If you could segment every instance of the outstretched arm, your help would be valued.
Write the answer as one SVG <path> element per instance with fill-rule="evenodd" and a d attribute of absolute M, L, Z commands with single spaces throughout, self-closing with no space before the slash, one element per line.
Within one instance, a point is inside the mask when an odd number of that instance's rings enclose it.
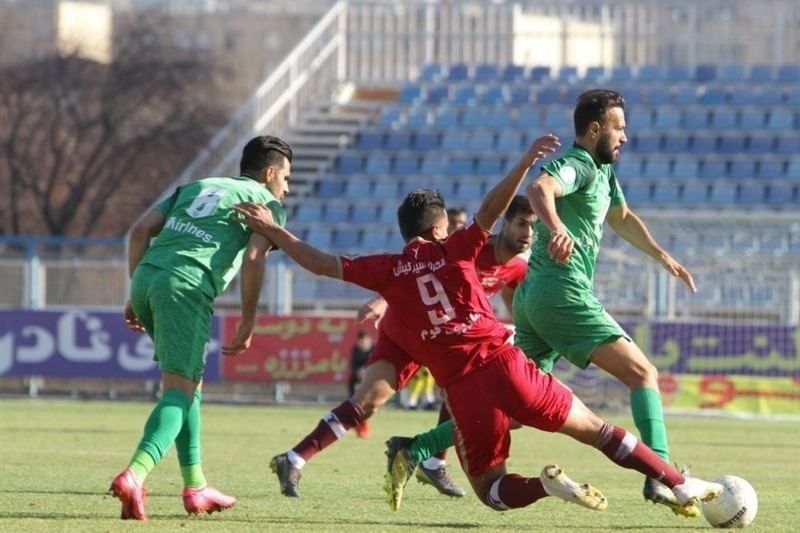
<path fill-rule="evenodd" d="M 563 190 L 557 179 L 546 172 L 542 172 L 537 178 L 526 187 L 526 194 L 537 217 L 547 228 L 550 233 L 550 239 L 548 243 L 548 250 L 550 259 L 563 264 L 567 263 L 574 248 L 574 242 L 557 213 L 555 199 L 563 195 Z"/>
<path fill-rule="evenodd" d="M 506 176 L 492 190 L 488 192 L 476 214 L 475 218 L 479 226 L 489 232 L 498 219 L 508 208 L 520 185 L 525 178 L 529 169 L 539 160 L 554 152 L 560 145 L 558 138 L 552 134 L 547 134 L 535 140 L 522 157 Z"/>
<path fill-rule="evenodd" d="M 362 305 L 359 309 L 356 316 L 356 323 L 362 324 L 363 323 L 369 321 L 373 322 L 376 329 L 385 314 L 388 307 L 386 300 L 383 297 L 379 296 Z"/>
<path fill-rule="evenodd" d="M 312 273 L 338 279 L 342 279 L 342 272 L 339 257 L 324 252 L 297 238 L 287 230 L 274 223 L 271 211 L 265 205 L 248 202 L 235 205 L 234 210 L 239 216 L 238 221 L 246 224 L 254 231 L 265 236 L 301 266 Z"/>
<path fill-rule="evenodd" d="M 166 220 L 164 214 L 157 210 L 151 210 L 141 217 L 134 225 L 130 233 L 128 243 L 128 253 L 129 275 L 132 277 L 136 268 L 148 249 L 151 241 L 162 229 Z M 125 322 L 132 331 L 139 332 L 145 331 L 143 326 L 134 312 L 129 301 L 125 304 L 124 317 Z"/>
<path fill-rule="evenodd" d="M 673 275 L 683 280 L 692 292 L 696 292 L 696 286 L 691 273 L 669 255 L 656 241 L 652 236 L 644 223 L 626 204 L 613 206 L 609 209 L 606 219 L 614 232 L 648 255 L 659 261 L 665 269 Z"/>

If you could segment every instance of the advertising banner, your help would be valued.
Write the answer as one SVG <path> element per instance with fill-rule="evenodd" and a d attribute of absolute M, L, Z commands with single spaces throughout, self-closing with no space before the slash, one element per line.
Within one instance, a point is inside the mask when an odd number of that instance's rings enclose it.
<path fill-rule="evenodd" d="M 59 377 L 147 379 L 157 379 L 161 376 L 153 357 L 153 345 L 148 335 L 130 331 L 124 322 L 121 311 L 98 311 L 81 309 L 65 311 L 0 311 L 0 375 L 35 375 L 49 377 Z M 212 339 L 209 346 L 205 378 L 208 382 L 219 380 L 219 320 L 214 320 L 212 327 Z"/>

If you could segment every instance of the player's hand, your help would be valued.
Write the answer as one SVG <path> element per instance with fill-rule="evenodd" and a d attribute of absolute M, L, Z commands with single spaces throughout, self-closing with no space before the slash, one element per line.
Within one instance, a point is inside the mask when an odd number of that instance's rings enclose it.
<path fill-rule="evenodd" d="M 124 315 L 124 319 L 127 325 L 132 331 L 137 332 L 144 332 L 145 329 L 134 312 L 131 305 L 130 301 L 127 301 L 125 305 Z"/>
<path fill-rule="evenodd" d="M 557 136 L 553 134 L 546 134 L 536 139 L 532 144 L 526 153 L 525 156 L 529 162 L 528 166 L 533 165 L 537 160 L 545 158 L 556 151 L 561 145 L 561 144 Z"/>
<path fill-rule="evenodd" d="M 670 274 L 683 280 L 692 292 L 692 293 L 696 293 L 697 289 L 692 275 L 684 266 L 673 259 L 670 255 L 665 253 L 662 256 L 660 260 L 663 266 Z"/>
<path fill-rule="evenodd" d="M 245 224 L 255 231 L 260 233 L 276 226 L 271 210 L 264 205 L 252 202 L 246 202 L 235 205 L 233 208 L 235 212 L 233 216 L 234 220 Z"/>
<path fill-rule="evenodd" d="M 251 342 L 254 323 L 255 322 L 242 320 L 239 324 L 235 335 L 231 342 L 221 348 L 223 355 L 235 357 L 241 354 L 249 348 Z"/>
<path fill-rule="evenodd" d="M 565 228 L 560 228 L 551 232 L 550 239 L 548 245 L 549 258 L 561 264 L 566 264 L 574 248 L 574 241 Z"/>
<path fill-rule="evenodd" d="M 357 312 L 356 319 L 356 323 L 360 324 L 369 321 L 373 322 L 375 327 L 377 328 L 386 311 L 388 304 L 382 297 L 378 297 L 362 305 Z"/>

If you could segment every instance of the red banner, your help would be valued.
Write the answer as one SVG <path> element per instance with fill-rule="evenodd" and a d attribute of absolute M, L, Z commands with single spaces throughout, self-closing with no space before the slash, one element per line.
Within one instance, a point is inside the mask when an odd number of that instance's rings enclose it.
<path fill-rule="evenodd" d="M 290 380 L 320 382 L 344 382 L 348 379 L 350 353 L 359 327 L 352 318 L 327 318 L 304 316 L 273 316 L 259 315 L 250 348 L 239 357 L 223 357 L 222 379 L 250 381 L 286 381 Z M 224 321 L 224 340 L 230 339 L 236 330 L 240 316 L 227 315 Z"/>

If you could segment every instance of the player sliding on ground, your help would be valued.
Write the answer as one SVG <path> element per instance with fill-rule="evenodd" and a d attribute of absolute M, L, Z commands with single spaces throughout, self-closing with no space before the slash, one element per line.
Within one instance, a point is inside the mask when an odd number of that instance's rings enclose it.
<path fill-rule="evenodd" d="M 471 223 L 446 238 L 447 218 L 441 194 L 426 188 L 409 193 L 398 210 L 398 223 L 406 244 L 401 253 L 348 258 L 327 254 L 300 240 L 274 222 L 269 210 L 255 203 L 241 204 L 235 208 L 247 225 L 268 238 L 302 266 L 315 274 L 341 279 L 378 292 L 387 302 L 394 318 L 385 328 L 387 337 L 405 353 L 412 354 L 418 364 L 426 365 L 444 390 L 458 440 L 457 454 L 476 495 L 484 504 L 496 510 L 524 507 L 546 496 L 555 496 L 591 509 L 602 510 L 608 505 L 605 497 L 595 487 L 570 480 L 558 465 L 546 465 L 537 479 L 506 473 L 505 461 L 509 457 L 511 420 L 546 431 L 563 433 L 600 450 L 617 465 L 636 470 L 667 485 L 682 505 L 711 500 L 723 490 L 720 485 L 684 476 L 626 430 L 600 419 L 555 378 L 538 370 L 509 340 L 511 332 L 497 319 L 476 275 L 474 261 L 495 223 L 508 206 L 531 166 L 539 159 L 555 151 L 559 143 L 555 136 L 547 135 L 537 139 L 506 177 L 487 194 Z M 415 469 L 404 452 L 391 456 L 387 481 L 393 509 L 399 505 L 403 487 Z"/>

